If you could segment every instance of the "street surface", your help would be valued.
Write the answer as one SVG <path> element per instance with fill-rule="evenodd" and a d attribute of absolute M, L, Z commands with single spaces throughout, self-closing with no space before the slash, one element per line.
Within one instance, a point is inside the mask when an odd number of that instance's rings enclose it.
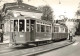
<path fill-rule="evenodd" d="M 66 47 L 64 46 L 69 45 L 73 43 L 74 43 L 74 41 L 70 42 L 69 40 L 65 40 L 63 41 L 57 42 L 45 45 L 34 47 L 36 46 L 31 45 L 23 47 L 11 48 L 6 47 L 6 48 L 1 48 L 6 46 L 7 45 L 2 45 L 4 46 L 0 45 L 1 46 L 3 47 L 1 47 L 0 52 L 0 56 L 7 56 L 5 55 L 10 56 L 25 56 L 32 55 L 32 56 L 36 55 L 40 53 L 43 53 L 44 51 L 45 55 L 47 51 L 48 52 L 52 50 L 55 50 L 59 48 L 60 49 L 62 47 Z M 76 45 L 75 43 L 74 45 Z"/>
<path fill-rule="evenodd" d="M 76 42 L 68 46 L 58 49 L 54 50 L 44 53 L 42 53 L 35 56 L 80 56 L 80 36 L 77 36 L 73 38 L 76 39 Z"/>

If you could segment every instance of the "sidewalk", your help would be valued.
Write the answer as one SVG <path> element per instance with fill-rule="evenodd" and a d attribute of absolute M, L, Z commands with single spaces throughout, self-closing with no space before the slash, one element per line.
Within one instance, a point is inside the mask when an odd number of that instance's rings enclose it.
<path fill-rule="evenodd" d="M 9 48 L 9 44 L 6 40 L 6 42 L 0 42 L 0 51 L 2 49 Z"/>

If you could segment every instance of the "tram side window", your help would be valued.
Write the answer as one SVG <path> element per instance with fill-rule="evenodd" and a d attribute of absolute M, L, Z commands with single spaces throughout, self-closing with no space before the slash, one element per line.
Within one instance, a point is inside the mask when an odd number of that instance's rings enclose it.
<path fill-rule="evenodd" d="M 54 27 L 54 32 L 59 32 L 59 27 Z"/>
<path fill-rule="evenodd" d="M 41 25 L 41 32 L 45 32 L 45 25 Z"/>
<path fill-rule="evenodd" d="M 19 20 L 19 31 L 24 32 L 24 22 L 25 24 L 24 20 Z"/>
<path fill-rule="evenodd" d="M 29 31 L 29 20 L 27 20 L 26 23 L 26 31 L 30 32 Z"/>
<path fill-rule="evenodd" d="M 61 33 L 65 33 L 65 28 L 64 27 L 60 27 L 60 31 Z"/>
<path fill-rule="evenodd" d="M 46 32 L 51 32 L 51 26 L 46 26 Z"/>
<path fill-rule="evenodd" d="M 14 31 L 18 31 L 18 20 L 14 20 Z"/>
<path fill-rule="evenodd" d="M 37 32 L 40 32 L 40 24 L 37 24 Z"/>

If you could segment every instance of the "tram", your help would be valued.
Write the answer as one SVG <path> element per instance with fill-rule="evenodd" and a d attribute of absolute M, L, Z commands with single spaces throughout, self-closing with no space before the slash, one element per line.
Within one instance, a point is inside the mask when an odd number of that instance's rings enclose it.
<path fill-rule="evenodd" d="M 43 41 L 52 40 L 52 24 L 49 22 L 43 20 L 39 20 L 34 18 L 26 17 L 15 17 L 17 18 L 12 18 L 10 21 L 11 26 L 10 24 L 11 29 L 10 27 L 11 35 L 11 42 L 15 43 L 16 44 L 24 44 L 32 42 L 36 42 Z"/>
<path fill-rule="evenodd" d="M 11 35 L 10 33 L 11 37 L 10 35 L 11 41 L 11 43 L 18 44 L 23 44 L 34 43 L 46 41 L 55 41 L 63 39 L 67 39 L 68 37 L 68 30 L 66 26 L 61 24 L 54 24 L 53 26 L 53 23 L 46 21 L 42 20 L 29 17 L 20 16 L 15 18 L 13 16 L 11 20 L 10 18 L 10 27 Z"/>
<path fill-rule="evenodd" d="M 66 25 L 64 24 L 54 24 L 54 28 L 53 26 L 54 30 L 52 34 L 53 36 L 53 40 L 56 41 L 60 40 L 64 40 L 68 38 L 68 29 Z"/>
<path fill-rule="evenodd" d="M 38 42 L 39 44 L 39 42 L 52 41 L 56 40 L 57 42 L 57 40 L 66 39 L 68 38 L 68 29 L 65 25 L 59 24 L 54 24 L 54 22 L 44 21 L 46 20 L 40 20 L 42 15 L 43 15 L 43 13 L 39 11 L 38 10 L 36 7 L 26 4 L 22 3 L 19 4 L 15 3 L 7 3 L 9 4 L 5 4 L 3 8 L 3 13 L 2 14 L 4 19 L 9 19 L 10 20 L 9 24 L 10 22 L 10 28 L 9 26 L 10 30 L 10 43 L 13 44 L 19 44 L 17 45 L 21 44 L 25 45 L 23 44 L 36 43 Z M 34 17 L 35 15 L 36 17 L 37 18 Z"/>

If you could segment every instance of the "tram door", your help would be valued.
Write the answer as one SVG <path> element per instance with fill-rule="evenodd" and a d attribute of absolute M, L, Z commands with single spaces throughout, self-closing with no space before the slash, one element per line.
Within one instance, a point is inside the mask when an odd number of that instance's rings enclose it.
<path fill-rule="evenodd" d="M 31 20 L 31 27 L 30 25 L 31 31 L 31 41 L 34 41 L 36 36 L 35 33 L 36 33 L 35 24 L 36 26 L 35 21 L 36 20 Z"/>
<path fill-rule="evenodd" d="M 13 39 L 16 44 L 16 37 L 18 37 L 18 20 L 14 20 L 14 32 Z"/>

